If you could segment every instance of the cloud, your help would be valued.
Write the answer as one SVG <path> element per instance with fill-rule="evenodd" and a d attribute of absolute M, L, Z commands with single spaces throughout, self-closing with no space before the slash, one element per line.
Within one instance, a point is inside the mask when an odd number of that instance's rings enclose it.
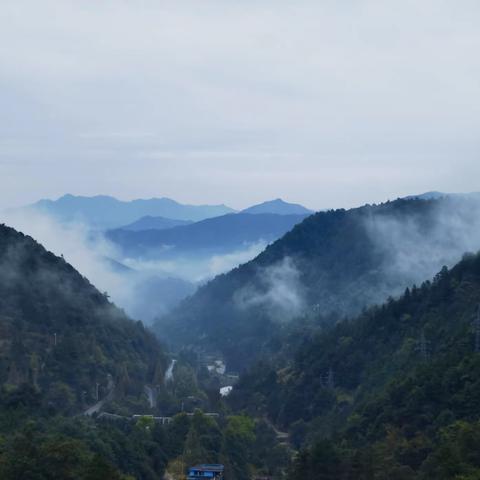
<path fill-rule="evenodd" d="M 206 281 L 239 265 L 250 260 L 261 252 L 266 244 L 262 242 L 246 246 L 228 254 L 217 255 L 181 257 L 164 261 L 123 258 L 117 248 L 100 233 L 92 233 L 88 227 L 79 222 L 61 223 L 48 215 L 37 211 L 24 209 L 2 214 L 1 221 L 32 237 L 53 253 L 61 255 L 102 292 L 107 292 L 112 301 L 134 318 L 150 323 L 158 316 L 165 313 L 185 297 L 193 293 L 198 283 Z"/>
<path fill-rule="evenodd" d="M 365 224 L 368 232 L 378 251 L 385 259 L 383 266 L 386 284 L 398 285 L 400 290 L 415 283 L 420 283 L 433 277 L 443 265 L 450 267 L 454 266 L 466 252 L 476 252 L 480 250 L 480 196 L 471 196 L 467 198 L 452 198 L 438 202 L 430 211 L 429 216 L 415 215 L 404 218 L 394 215 L 378 215 L 367 220 Z"/>
<path fill-rule="evenodd" d="M 449 190 L 473 190 L 480 171 L 478 159 L 480 92 L 479 82 L 480 8 L 473 0 L 459 2 L 374 0 L 337 2 L 326 0 L 224 2 L 220 0 L 143 1 L 3 0 L 0 7 L 0 101 L 3 115 L 0 120 L 0 174 L 14 180 L 3 187 L 0 199 L 3 203 L 27 203 L 41 196 L 58 196 L 68 191 L 87 194 L 106 193 L 127 197 L 168 195 L 190 203 L 227 202 L 239 207 L 279 195 L 319 209 L 340 203 L 345 206 L 435 188 Z"/>
<path fill-rule="evenodd" d="M 306 306 L 304 295 L 304 288 L 301 283 L 299 271 L 290 257 L 285 257 L 279 262 L 273 265 L 258 271 L 256 277 L 257 282 L 254 286 L 253 282 L 235 292 L 234 299 L 235 305 L 242 310 L 247 310 L 251 308 L 260 308 L 273 320 L 280 321 L 289 320 L 303 313 Z"/>
<path fill-rule="evenodd" d="M 184 256 L 180 255 L 177 257 L 162 260 L 147 258 L 123 258 L 122 262 L 126 265 L 135 270 L 147 272 L 162 272 L 167 275 L 171 275 L 195 283 L 200 283 L 210 279 L 217 275 L 224 273 L 254 258 L 266 247 L 267 243 L 261 240 L 255 243 L 246 245 L 231 252 L 220 254 L 210 253 L 208 254 L 202 253 Z"/>
<path fill-rule="evenodd" d="M 208 276 L 212 277 L 224 273 L 237 267 L 242 264 L 247 262 L 259 255 L 266 247 L 268 243 L 260 241 L 250 245 L 246 245 L 244 249 L 239 249 L 233 252 L 222 255 L 213 255 L 209 260 Z"/>
<path fill-rule="evenodd" d="M 113 245 L 101 235 L 92 235 L 86 226 L 79 223 L 73 223 L 63 224 L 44 214 L 29 210 L 16 210 L 18 211 L 2 214 L 2 222 L 32 237 L 50 251 L 59 256 L 61 255 L 83 275 L 89 279 L 99 290 L 107 292 L 120 306 L 127 307 L 130 287 L 124 275 L 117 273 L 109 260 L 117 257 L 117 253 Z"/>

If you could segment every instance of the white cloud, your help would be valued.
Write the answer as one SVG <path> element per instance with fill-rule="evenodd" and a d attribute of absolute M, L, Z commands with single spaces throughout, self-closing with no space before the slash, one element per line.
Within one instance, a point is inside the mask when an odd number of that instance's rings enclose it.
<path fill-rule="evenodd" d="M 430 189 L 475 190 L 479 172 L 480 52 L 480 8 L 477 1 L 429 0 L 296 1 L 144 0 L 77 1 L 73 0 L 3 0 L 0 7 L 0 102 L 3 112 L 0 121 L 0 174 L 11 179 L 1 191 L 0 203 L 19 203 L 65 193 L 108 193 L 124 197 L 166 195 L 190 202 L 226 202 L 238 206 L 280 195 L 316 208 L 380 200 L 386 197 Z"/>
<path fill-rule="evenodd" d="M 86 226 L 79 223 L 61 223 L 47 215 L 29 210 L 18 211 L 2 214 L 1 221 L 32 237 L 50 251 L 64 258 L 102 292 L 107 292 L 113 301 L 130 315 L 149 323 L 152 319 L 168 310 L 184 297 L 195 290 L 195 284 L 212 278 L 250 260 L 260 253 L 267 244 L 259 242 L 226 254 L 195 255 L 187 258 L 177 257 L 168 260 L 126 259 L 121 256 L 117 248 L 99 233 L 94 234 Z M 120 261 L 121 265 L 128 266 L 132 271 L 128 272 L 118 268 L 112 261 Z"/>
<path fill-rule="evenodd" d="M 306 307 L 304 287 L 301 282 L 300 277 L 300 273 L 292 259 L 287 256 L 280 261 L 264 269 L 260 269 L 257 273 L 257 284 L 248 284 L 235 293 L 234 300 L 237 307 L 244 310 L 254 307 L 260 307 L 269 315 L 271 319 L 280 321 L 289 320 L 303 313 Z"/>

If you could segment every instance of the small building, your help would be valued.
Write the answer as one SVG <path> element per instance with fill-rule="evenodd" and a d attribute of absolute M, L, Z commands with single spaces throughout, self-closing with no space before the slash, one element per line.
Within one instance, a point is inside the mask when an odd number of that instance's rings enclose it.
<path fill-rule="evenodd" d="M 188 473 L 187 479 L 190 480 L 209 479 L 224 480 L 224 465 L 218 464 L 202 464 L 189 468 Z"/>
<path fill-rule="evenodd" d="M 220 388 L 220 394 L 222 397 L 226 397 L 229 396 L 233 389 L 233 386 L 227 386 Z"/>

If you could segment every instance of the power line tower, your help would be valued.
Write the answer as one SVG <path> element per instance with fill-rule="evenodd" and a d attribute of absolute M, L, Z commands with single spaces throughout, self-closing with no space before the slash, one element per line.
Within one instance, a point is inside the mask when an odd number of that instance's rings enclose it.
<path fill-rule="evenodd" d="M 480 303 L 477 307 L 475 315 L 473 320 L 473 324 L 475 335 L 474 349 L 475 353 L 480 353 Z"/>
<path fill-rule="evenodd" d="M 328 371 L 325 375 L 324 378 L 324 382 L 323 382 L 326 388 L 330 389 L 334 389 L 335 387 L 335 378 L 334 371 L 332 367 L 330 367 Z"/>
<path fill-rule="evenodd" d="M 426 338 L 423 328 L 419 339 L 418 342 L 417 350 L 420 354 L 423 361 L 427 361 L 429 358 L 429 345 L 430 343 Z"/>

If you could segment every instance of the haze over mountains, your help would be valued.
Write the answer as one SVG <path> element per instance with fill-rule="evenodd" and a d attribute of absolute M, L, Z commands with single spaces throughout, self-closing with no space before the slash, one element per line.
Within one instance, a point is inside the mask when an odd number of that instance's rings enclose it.
<path fill-rule="evenodd" d="M 157 216 L 144 216 L 132 223 L 118 228 L 122 230 L 133 231 L 156 230 L 163 230 L 171 228 L 178 226 L 187 225 L 194 222 L 190 220 L 183 220 L 173 219 Z"/>
<path fill-rule="evenodd" d="M 298 211 L 309 212 L 306 208 L 278 200 L 261 204 L 262 211 L 273 209 L 278 213 L 248 214 L 228 214 L 197 222 L 161 216 L 143 214 L 152 211 L 195 218 L 199 215 L 213 215 L 218 212 L 233 211 L 227 207 L 190 206 L 164 199 L 142 200 L 123 202 L 107 196 L 85 197 L 66 195 L 57 200 L 43 200 L 31 206 L 9 212 L 6 216 L 9 223 L 35 236 L 59 254 L 65 253 L 70 260 L 98 286 L 107 292 L 135 318 L 150 322 L 157 316 L 164 314 L 186 296 L 194 292 L 198 282 L 207 280 L 253 258 L 270 242 L 280 237 L 296 223 L 303 219 L 304 215 L 284 215 L 280 212 Z M 127 219 L 135 219 L 129 224 L 121 224 L 119 229 L 104 233 L 102 228 Z"/>
<path fill-rule="evenodd" d="M 66 430 L 85 451 L 79 472 L 95 462 L 91 441 L 100 435 L 115 447 L 102 453 L 120 471 L 155 479 L 174 466 L 184 451 L 227 464 L 238 480 L 253 466 L 280 479 L 314 478 L 318 470 L 325 472 L 324 479 L 368 478 L 369 472 L 393 472 L 402 480 L 450 480 L 449 472 L 477 471 L 471 455 L 480 445 L 472 436 L 480 419 L 477 412 L 480 326 L 473 322 L 480 297 L 480 258 L 473 254 L 480 246 L 480 200 L 478 195 L 447 195 L 431 193 L 408 199 L 312 214 L 232 213 L 179 226 L 136 231 L 120 229 L 87 234 L 85 248 L 93 250 L 100 238 L 118 245 L 101 256 L 102 261 L 130 290 L 129 311 L 136 311 L 141 319 L 159 318 L 152 328 L 160 340 L 177 352 L 178 367 L 166 358 L 165 351 L 140 322 L 133 322 L 61 257 L 55 257 L 32 239 L 4 226 L 0 227 L 0 328 L 4 340 L 0 343 L 0 402 L 6 413 L 31 418 L 57 418 L 36 441 L 44 451 L 29 454 L 45 471 L 52 471 L 48 442 Z M 222 418 L 218 425 L 212 419 L 176 417 L 171 426 L 142 429 L 128 417 L 133 413 L 173 414 L 184 408 L 214 408 Z M 193 266 L 199 257 L 219 262 L 230 257 L 231 264 L 246 263 L 216 277 L 194 292 L 195 286 L 180 278 L 180 270 Z M 106 406 L 114 413 L 106 429 L 100 418 L 73 428 L 62 424 L 83 409 L 101 412 Z M 0 474 L 19 455 L 16 449 L 0 451 Z M 234 253 L 238 247 L 254 244 L 261 237 L 266 242 L 241 260 Z M 229 398 L 219 399 L 220 386 L 233 385 L 233 371 L 242 373 Z M 122 459 L 131 457 L 127 435 L 136 435 L 136 461 L 125 464 Z M 218 374 L 204 367 L 208 358 L 225 365 L 226 372 Z M 66 244 L 79 239 L 65 230 L 57 237 Z M 168 264 L 177 277 L 159 273 L 156 268 Z M 262 205 L 258 210 L 287 206 L 275 201 Z M 232 427 L 227 412 L 243 413 Z M 83 253 L 78 260 L 83 266 L 93 261 Z M 301 450 L 293 465 L 290 447 Z M 159 464 L 149 453 L 153 447 L 162 460 Z M 462 443 L 462 452 L 445 454 Z M 215 445 L 210 454 L 203 449 L 206 443 Z M 250 433 L 241 438 L 239 432 L 246 428 Z M 57 228 L 57 220 L 43 230 Z M 120 478 L 104 473 L 103 478 Z"/>
<path fill-rule="evenodd" d="M 480 192 L 462 193 L 447 193 L 436 191 L 432 191 L 430 192 L 426 192 L 422 194 L 416 195 L 411 195 L 403 198 L 406 199 L 413 199 L 432 200 L 447 197 L 467 198 L 471 198 L 475 197 L 480 198 Z"/>
<path fill-rule="evenodd" d="M 0 480 L 480 480 L 480 2 L 472 0 L 260 1 L 129 1 L 0 0 Z"/>
<path fill-rule="evenodd" d="M 50 215 L 62 222 L 79 222 L 100 229 L 114 228 L 134 222 L 145 216 L 159 216 L 171 219 L 190 221 L 196 221 L 228 213 L 234 212 L 234 210 L 224 205 L 184 205 L 168 198 L 141 199 L 129 201 L 122 201 L 112 197 L 101 195 L 93 197 L 83 197 L 68 194 L 56 200 L 42 200 L 28 207 Z"/>
<path fill-rule="evenodd" d="M 0 385 L 18 386 L 31 382 L 38 390 L 38 400 L 45 406 L 60 381 L 66 387 L 68 402 L 54 401 L 54 408 L 60 411 L 77 411 L 86 403 L 94 403 L 96 396 L 95 385 L 99 383 L 103 392 L 107 391 L 109 375 L 119 383 L 125 366 L 130 372 L 122 379 L 124 392 L 133 389 L 142 393 L 144 383 L 161 381 L 152 377 L 158 361 L 166 368 L 166 360 L 155 338 L 140 325 L 131 320 L 64 260 L 47 251 L 31 238 L 0 224 L 0 327 L 2 331 L 2 346 L 0 350 Z M 99 363 L 95 357 L 104 359 Z"/>
<path fill-rule="evenodd" d="M 76 196 L 67 194 L 55 200 L 43 199 L 25 208 L 48 214 L 62 222 L 79 222 L 98 229 L 122 228 L 140 230 L 140 229 L 173 227 L 182 223 L 194 222 L 235 212 L 235 210 L 225 205 L 185 205 L 168 198 L 139 199 L 128 201 L 119 200 L 113 197 L 102 195 L 92 197 Z M 245 209 L 243 213 L 307 214 L 312 212 L 304 207 L 277 199 Z M 163 217 L 164 220 L 143 219 L 143 217 Z M 169 219 L 172 223 L 168 224 Z"/>
<path fill-rule="evenodd" d="M 477 479 L 480 472 L 480 466 L 476 454 L 480 445 L 478 408 L 480 397 L 480 362 L 478 334 L 480 326 L 480 255 L 467 256 L 450 270 L 444 269 L 419 287 L 409 288 L 400 299 L 368 310 L 361 315 L 327 328 L 292 326 L 289 332 L 270 340 L 275 352 L 249 371 L 235 388 L 229 401 L 231 406 L 257 417 L 266 416 L 283 431 L 289 431 L 294 446 L 303 449 L 293 466 L 292 479 L 317 478 L 332 480 L 343 478 L 361 479 L 388 478 L 411 480 Z"/>
<path fill-rule="evenodd" d="M 239 459 L 235 455 L 239 448 L 248 452 L 248 461 L 252 462 L 254 449 L 263 453 L 267 445 L 256 441 L 254 423 L 247 418 L 248 435 L 243 439 L 228 433 L 245 417 L 222 416 L 228 424 L 204 415 L 200 409 L 221 411 L 217 400 L 210 401 L 206 393 L 208 385 L 198 382 L 195 368 L 185 360 L 173 363 L 153 335 L 142 324 L 131 320 L 61 257 L 56 257 L 32 239 L 4 225 L 0 225 L 0 431 L 2 442 L 0 453 L 0 477 L 4 480 L 27 479 L 50 480 L 161 480 L 170 463 L 175 465 L 180 457 L 187 462 L 194 462 L 197 454 L 203 455 L 203 444 L 208 440 L 214 460 L 221 457 L 227 469 L 247 469 L 247 459 Z M 266 460 L 258 460 L 260 467 Z M 193 447 L 197 453 L 188 453 Z"/>
<path fill-rule="evenodd" d="M 228 358 L 234 369 L 240 369 L 260 352 L 265 341 L 283 323 L 316 311 L 327 318 L 331 316 L 355 315 L 367 306 L 385 301 L 390 296 L 397 296 L 407 287 L 431 277 L 444 265 L 454 265 L 466 251 L 476 251 L 480 242 L 480 204 L 476 195 L 462 197 L 447 197 L 436 200 L 399 200 L 376 206 L 369 205 L 355 209 L 321 212 L 307 218 L 250 262 L 224 275 L 218 277 L 199 289 L 195 295 L 185 301 L 156 326 L 173 342 L 200 344 L 207 349 L 218 349 Z"/>
<path fill-rule="evenodd" d="M 232 213 L 198 221 L 186 220 L 147 215 L 107 232 L 105 236 L 97 230 L 99 225 L 106 225 L 125 216 L 144 214 L 144 208 L 163 208 L 174 205 L 177 213 L 181 211 L 196 215 L 225 207 L 206 207 L 186 206 L 164 199 L 145 201 L 122 202 L 110 197 L 100 196 L 90 198 L 67 195 L 56 201 L 40 201 L 33 210 L 57 219 L 63 229 L 76 219 L 88 217 L 89 224 L 85 232 L 82 249 L 89 252 L 89 264 L 95 267 L 85 268 L 85 255 L 79 257 L 77 267 L 83 270 L 133 316 L 151 322 L 155 317 L 164 315 L 184 298 L 194 292 L 199 283 L 208 280 L 254 258 L 270 243 L 278 239 L 309 216 L 310 209 L 278 199 L 250 207 L 239 213 Z M 338 284 L 338 265 L 350 258 L 365 259 L 370 250 L 368 234 L 363 253 L 360 239 L 365 237 L 365 231 L 357 238 L 357 232 L 346 226 L 344 236 L 339 236 L 329 247 L 311 247 L 311 253 L 301 254 L 293 243 L 294 254 L 282 253 L 270 262 L 274 270 L 255 274 L 254 287 L 243 285 L 239 293 L 234 289 L 221 311 L 233 302 L 233 318 L 245 315 L 251 317 L 250 311 L 254 303 L 269 319 L 271 306 L 267 300 L 273 298 L 273 311 L 289 317 L 321 303 L 326 309 L 344 313 L 356 311 L 363 305 L 382 300 L 390 294 L 398 294 L 399 287 L 432 275 L 442 259 L 437 257 L 427 269 L 419 262 L 416 276 L 402 270 L 392 279 L 383 277 L 374 267 L 368 267 L 367 285 L 364 289 L 363 281 L 352 284 L 352 293 L 340 308 L 333 296 L 326 292 L 332 289 L 339 291 L 338 296 L 343 296 Z M 324 272 L 324 266 L 319 265 L 317 274 L 303 277 L 303 263 L 314 265 L 319 255 L 323 248 L 325 258 L 336 262 Z M 410 198 L 433 199 L 474 199 L 477 195 L 445 194 L 438 192 L 430 192 Z M 268 284 L 272 282 L 282 286 L 286 294 L 280 306 L 276 304 L 275 295 L 269 292 Z M 327 227 L 317 227 L 312 234 L 303 226 L 288 235 L 281 243 L 287 242 L 305 228 L 309 243 Z M 403 225 L 405 242 L 420 235 Z M 47 229 L 44 225 L 39 233 L 48 246 L 51 223 Z M 319 213 L 307 220 L 305 225 L 314 225 L 326 213 Z M 29 218 L 20 225 L 27 229 L 35 229 L 35 222 Z M 251 294 L 245 312 L 238 314 L 238 307 Z M 347 238 L 356 239 L 351 251 L 341 249 L 341 245 L 350 248 Z M 362 269 L 361 265 L 344 267 L 348 273 Z M 274 246 L 259 258 L 265 258 L 278 248 Z M 396 252 L 397 258 L 408 248 L 405 244 Z M 54 234 L 56 245 L 61 245 L 61 234 Z M 388 227 L 382 226 L 381 237 L 388 235 Z M 353 209 L 346 214 L 346 219 L 356 216 Z M 93 228 L 96 232 L 92 239 L 88 230 Z M 261 260 L 257 260 L 260 270 L 265 268 Z M 326 288 L 320 288 L 320 276 Z M 331 270 L 335 270 L 335 275 L 327 274 Z M 460 245 L 467 243 L 463 237 Z M 63 249 L 58 248 L 57 253 L 63 253 Z M 255 293 L 260 288 L 260 297 Z M 411 220 L 417 226 L 418 220 Z M 377 248 L 383 248 L 378 241 Z M 459 220 L 463 228 L 464 220 Z"/>
<path fill-rule="evenodd" d="M 151 229 L 143 231 L 131 231 L 122 229 L 112 230 L 107 233 L 107 238 L 122 248 L 123 253 L 127 256 L 156 258 L 165 257 L 173 257 L 180 254 L 201 255 L 227 253 L 258 243 L 266 244 L 280 237 L 305 218 L 305 214 L 289 215 L 265 213 L 252 214 L 246 213 L 237 213 L 222 216 L 168 229 Z"/>

